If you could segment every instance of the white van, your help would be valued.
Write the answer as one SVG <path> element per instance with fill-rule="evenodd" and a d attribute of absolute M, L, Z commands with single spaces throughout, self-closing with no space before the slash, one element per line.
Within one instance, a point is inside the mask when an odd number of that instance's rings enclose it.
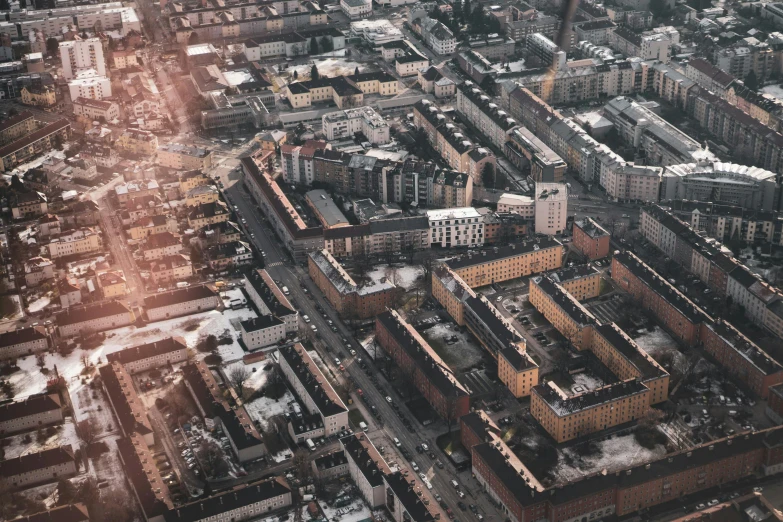
<path fill-rule="evenodd" d="M 316 447 L 312 440 L 308 438 L 307 440 L 306 438 L 306 443 L 311 452 L 316 450 Z"/>
<path fill-rule="evenodd" d="M 310 319 L 308 315 L 303 315 L 302 318 L 303 319 L 305 323 L 310 323 Z"/>
<path fill-rule="evenodd" d="M 417 472 L 419 471 L 419 468 L 415 461 L 411 461 L 411 466 L 414 471 Z"/>
<path fill-rule="evenodd" d="M 281 289 L 285 296 L 290 295 L 289 288 L 288 290 L 287 286 L 282 286 L 282 288 Z"/>
<path fill-rule="evenodd" d="M 364 432 L 366 432 L 368 431 L 368 427 L 366 423 L 362 421 L 359 424 L 360 429 Z"/>

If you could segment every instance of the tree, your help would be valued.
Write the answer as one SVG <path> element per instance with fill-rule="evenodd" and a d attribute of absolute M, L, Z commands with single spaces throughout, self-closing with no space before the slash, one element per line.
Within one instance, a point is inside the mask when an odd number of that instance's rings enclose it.
<path fill-rule="evenodd" d="M 758 91 L 759 85 L 758 79 L 756 74 L 754 70 L 751 70 L 745 78 L 744 82 L 747 88 L 755 92 Z"/>
<path fill-rule="evenodd" d="M 99 425 L 91 418 L 89 418 L 78 422 L 76 425 L 76 433 L 78 438 L 89 448 L 100 433 L 101 429 Z"/>
<path fill-rule="evenodd" d="M 310 41 L 309 51 L 311 55 L 315 55 L 319 52 L 318 48 L 318 44 L 317 40 L 315 36 L 313 36 Z"/>
<path fill-rule="evenodd" d="M 244 395 L 243 394 L 243 386 L 244 384 L 250 376 L 250 373 L 246 367 L 242 365 L 237 365 L 229 372 L 229 378 L 231 382 L 235 387 L 240 396 Z"/>
<path fill-rule="evenodd" d="M 295 69 L 293 75 L 294 80 L 297 80 L 298 78 L 298 73 Z"/>
<path fill-rule="evenodd" d="M 57 505 L 59 506 L 71 504 L 76 496 L 77 493 L 76 489 L 68 479 L 64 478 L 60 478 L 57 483 Z"/>
<path fill-rule="evenodd" d="M 357 76 L 360 74 L 359 71 L 358 65 L 355 69 L 354 74 L 356 76 Z"/>
<path fill-rule="evenodd" d="M 668 16 L 670 10 L 668 4 L 666 0 L 650 0 L 649 7 L 650 12 L 652 13 L 654 18 L 664 18 Z"/>
<path fill-rule="evenodd" d="M 495 177 L 496 169 L 492 163 L 486 163 L 482 170 L 481 176 L 483 184 L 485 188 L 496 188 L 496 181 Z"/>
<path fill-rule="evenodd" d="M 228 464 L 226 463 L 224 453 L 214 440 L 204 440 L 199 448 L 197 452 L 198 459 L 208 476 L 219 477 L 226 475 L 229 470 Z"/>
<path fill-rule="evenodd" d="M 320 77 L 320 75 L 317 67 L 314 63 L 311 68 L 310 74 L 311 80 L 318 80 Z"/>
<path fill-rule="evenodd" d="M 329 37 L 325 36 L 323 36 L 320 41 L 320 47 L 321 45 L 322 52 L 330 52 L 334 50 L 333 42 Z"/>
<path fill-rule="evenodd" d="M 59 43 L 56 38 L 51 37 L 46 40 L 46 47 L 48 54 L 53 56 L 58 54 L 59 48 Z"/>
<path fill-rule="evenodd" d="M 217 349 L 218 345 L 218 340 L 216 336 L 212 334 L 210 334 L 200 341 L 197 345 L 197 349 L 202 352 L 212 352 Z"/>

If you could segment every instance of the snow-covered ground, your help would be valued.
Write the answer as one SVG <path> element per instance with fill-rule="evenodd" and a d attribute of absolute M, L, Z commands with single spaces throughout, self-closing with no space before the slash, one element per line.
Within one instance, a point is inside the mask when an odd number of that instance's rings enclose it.
<path fill-rule="evenodd" d="M 328 58 L 315 60 L 320 76 L 327 76 L 332 77 L 346 75 L 353 75 L 358 66 L 360 72 L 364 72 L 365 68 L 365 64 L 352 61 L 339 57 L 330 57 Z M 295 70 L 300 79 L 304 76 L 309 77 L 312 65 L 310 64 L 305 64 L 300 66 L 293 66 L 289 68 L 289 72 L 292 76 Z"/>
<path fill-rule="evenodd" d="M 770 85 L 761 88 L 760 91 L 763 93 L 769 94 L 774 97 L 778 99 L 783 100 L 783 85 Z"/>
<path fill-rule="evenodd" d="M 97 257 L 71 262 L 66 265 L 68 273 L 74 276 L 79 277 L 84 275 L 90 269 L 94 270 L 102 268 L 108 268 L 105 256 L 97 256 Z"/>
<path fill-rule="evenodd" d="M 223 369 L 225 375 L 230 379 L 231 373 L 236 367 L 245 367 L 249 373 L 247 380 L 243 383 L 243 387 L 249 390 L 256 391 L 262 389 L 268 380 L 269 372 L 263 370 L 265 367 L 271 364 L 269 361 L 265 360 L 250 364 L 246 364 L 240 361 L 225 365 Z"/>
<path fill-rule="evenodd" d="M 413 266 L 396 267 L 380 266 L 366 275 L 377 283 L 384 277 L 391 282 L 407 290 L 411 288 L 418 279 L 423 278 L 424 271 L 422 267 L 418 266 Z"/>
<path fill-rule="evenodd" d="M 50 437 L 39 443 L 37 439 L 37 433 L 33 431 L 26 434 L 20 434 L 4 438 L 4 444 L 8 444 L 5 448 L 5 459 L 12 459 L 25 455 L 59 447 L 70 445 L 75 448 L 79 445 L 79 440 L 76 434 L 75 425 L 72 418 L 68 418 L 64 424 L 56 427 L 56 433 Z M 23 442 L 26 436 L 30 436 L 30 442 Z"/>
<path fill-rule="evenodd" d="M 42 310 L 48 306 L 51 302 L 52 291 L 47 293 L 33 301 L 29 304 L 28 308 L 29 312 L 33 313 L 38 312 Z"/>
<path fill-rule="evenodd" d="M 687 370 L 687 358 L 678 349 L 676 342 L 663 330 L 659 327 L 655 326 L 652 332 L 646 331 L 634 340 L 642 349 L 659 362 L 665 358 L 671 360 L 671 364 L 682 374 Z"/>
<path fill-rule="evenodd" d="M 261 397 L 245 404 L 245 408 L 251 418 L 260 423 L 263 428 L 267 429 L 271 418 L 278 415 L 282 415 L 290 410 L 292 404 L 295 400 L 292 394 L 288 390 L 280 399 L 276 400 L 265 397 Z"/>
<path fill-rule="evenodd" d="M 633 434 L 629 434 L 596 443 L 599 449 L 597 453 L 583 457 L 578 454 L 574 448 L 566 448 L 561 451 L 559 461 L 554 470 L 554 474 L 558 482 L 570 481 L 580 479 L 586 474 L 596 473 L 606 469 L 608 473 L 653 460 L 666 454 L 665 447 L 660 445 L 652 450 L 648 450 L 637 443 Z"/>
<path fill-rule="evenodd" d="M 464 371 L 472 367 L 479 365 L 482 361 L 482 348 L 474 344 L 468 334 L 459 332 L 455 325 L 448 323 L 439 323 L 421 333 L 423 337 L 430 342 L 434 342 L 438 347 L 436 351 L 451 368 L 456 371 Z M 447 344 L 447 340 L 453 336 L 457 336 L 457 341 L 451 345 Z"/>
<path fill-rule="evenodd" d="M 579 394 L 594 390 L 606 385 L 601 379 L 594 375 L 585 372 L 581 372 L 571 376 L 574 381 L 574 386 L 573 384 L 570 391 L 574 394 Z"/>
<path fill-rule="evenodd" d="M 359 497 L 352 504 L 338 508 L 328 507 L 325 503 L 319 503 L 327 520 L 331 521 L 350 522 L 359 522 L 371 519 L 372 515 L 370 510 Z"/>

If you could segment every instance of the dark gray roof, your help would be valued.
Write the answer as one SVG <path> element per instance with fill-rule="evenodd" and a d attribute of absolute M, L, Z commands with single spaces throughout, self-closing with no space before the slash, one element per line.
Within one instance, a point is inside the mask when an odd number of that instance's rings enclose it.
<path fill-rule="evenodd" d="M 532 392 L 540 396 L 549 407 L 560 417 L 572 414 L 599 405 L 646 392 L 648 388 L 640 382 L 635 380 L 629 380 L 608 385 L 595 390 L 564 398 L 548 384 L 540 384 L 532 388 Z"/>
<path fill-rule="evenodd" d="M 522 255 L 537 250 L 541 250 L 551 248 L 562 248 L 562 244 L 554 238 L 547 237 L 534 240 L 515 243 L 503 246 L 485 249 L 477 253 L 461 255 L 448 261 L 449 267 L 455 270 L 476 265 Z"/>
<path fill-rule="evenodd" d="M 11 420 L 56 410 L 61 408 L 59 397 L 55 394 L 50 395 L 46 394 L 39 394 L 30 396 L 22 400 L 8 403 L 0 405 L 0 422 L 5 422 Z"/>
<path fill-rule="evenodd" d="M 379 455 L 375 457 L 369 452 L 357 437 L 357 435 L 350 435 L 340 439 L 345 451 L 355 463 L 358 468 L 364 476 L 371 487 L 378 487 L 383 485 L 383 473 L 381 469 L 374 459 L 383 457 Z"/>
<path fill-rule="evenodd" d="M 216 494 L 206 499 L 186 504 L 170 510 L 163 515 L 165 522 L 190 522 L 196 520 L 205 520 L 251 504 L 291 493 L 290 487 L 282 477 L 276 477 L 237 487 L 225 492 Z"/>
<path fill-rule="evenodd" d="M 14 458 L 0 461 L 0 477 L 9 478 L 20 474 L 63 464 L 75 461 L 71 445 L 60 447 L 27 454 Z"/>
<path fill-rule="evenodd" d="M 283 324 L 283 321 L 272 315 L 261 315 L 261 316 L 240 322 L 242 329 L 248 332 L 252 332 L 262 330 L 274 326 Z"/>
<path fill-rule="evenodd" d="M 106 302 L 74 306 L 68 308 L 56 316 L 56 321 L 59 326 L 63 326 L 70 325 L 106 317 L 122 314 L 129 314 L 130 310 L 126 305 L 118 301 L 110 301 Z"/>
<path fill-rule="evenodd" d="M 534 282 L 546 294 L 564 311 L 570 316 L 573 321 L 580 325 L 596 324 L 595 317 L 586 310 L 571 294 L 567 292 L 558 284 L 546 277 L 537 278 Z"/>
<path fill-rule="evenodd" d="M 185 349 L 187 349 L 187 345 L 183 337 L 170 337 L 161 340 L 132 347 L 108 354 L 106 359 L 110 363 L 116 361 L 123 365 L 132 362 Z"/>
<path fill-rule="evenodd" d="M 218 293 L 207 285 L 199 285 L 197 286 L 191 286 L 151 295 L 144 298 L 144 308 L 147 310 L 174 305 L 209 298 L 218 298 Z"/>
<path fill-rule="evenodd" d="M 0 334 L 0 348 L 9 347 L 19 344 L 45 339 L 46 339 L 46 335 L 36 327 L 28 327 L 10 331 Z"/>
<path fill-rule="evenodd" d="M 429 511 L 406 478 L 399 471 L 383 477 L 386 482 L 394 493 L 410 516 L 410 520 L 418 522 L 428 522 L 436 520 L 430 511 Z"/>
<path fill-rule="evenodd" d="M 410 217 L 406 217 L 376 220 L 371 221 L 369 224 L 371 234 L 376 234 L 394 232 L 401 232 L 421 230 L 425 230 L 429 233 L 429 221 L 427 216 L 414 216 Z"/>
<path fill-rule="evenodd" d="M 306 390 L 324 417 L 328 417 L 339 414 L 346 411 L 344 407 L 331 398 L 329 392 L 323 387 L 331 385 L 327 382 L 318 382 L 305 361 L 299 351 L 305 348 L 298 344 L 297 347 L 291 346 L 284 346 L 279 349 L 279 354 L 284 358 Z"/>

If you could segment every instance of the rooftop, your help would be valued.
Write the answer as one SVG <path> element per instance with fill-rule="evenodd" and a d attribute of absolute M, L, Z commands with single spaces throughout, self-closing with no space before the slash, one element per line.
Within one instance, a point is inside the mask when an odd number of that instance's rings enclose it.
<path fill-rule="evenodd" d="M 124 304 L 118 301 L 109 301 L 107 302 L 72 306 L 61 312 L 56 317 L 56 321 L 59 326 L 71 325 L 106 317 L 122 314 L 131 314 L 131 310 Z"/>
<path fill-rule="evenodd" d="M 302 345 L 298 343 L 293 346 L 284 346 L 279 349 L 280 354 L 291 368 L 321 413 L 323 417 L 328 417 L 345 412 L 347 409 L 343 402 L 332 387 L 321 371 Z"/>
<path fill-rule="evenodd" d="M 532 392 L 541 397 L 548 406 L 560 417 L 569 415 L 607 403 L 625 399 L 638 394 L 648 392 L 648 387 L 636 380 L 629 380 L 608 385 L 598 389 L 569 397 L 551 381 L 533 387 Z"/>
<path fill-rule="evenodd" d="M 562 244 L 551 236 L 529 241 L 525 241 L 488 249 L 475 253 L 464 254 L 448 261 L 449 266 L 455 271 L 472 266 L 481 265 L 486 263 L 524 255 L 534 251 L 556 248 L 562 249 Z"/>
<path fill-rule="evenodd" d="M 532 284 L 537 286 L 566 313 L 567 313 L 576 324 L 584 326 L 597 323 L 594 316 L 568 292 L 564 290 L 562 286 L 548 277 L 539 277 L 531 278 Z"/>
<path fill-rule="evenodd" d="M 109 363 L 117 362 L 123 365 L 133 362 L 178 351 L 187 349 L 187 345 L 183 337 L 169 337 L 164 339 L 128 348 L 115 352 L 111 353 L 106 356 Z"/>
<path fill-rule="evenodd" d="M 0 422 L 6 422 L 10 420 L 16 419 L 60 409 L 61 407 L 61 402 L 58 394 L 39 394 L 37 395 L 32 395 L 22 400 L 7 403 L 0 405 Z"/>
<path fill-rule="evenodd" d="M 218 302 L 218 295 L 216 291 L 207 285 L 196 285 L 151 295 L 144 298 L 144 308 L 147 310 L 175 305 L 197 300 L 213 298 Z"/>
<path fill-rule="evenodd" d="M 372 488 L 383 486 L 383 476 L 392 472 L 389 467 L 374 445 L 362 431 L 339 439 L 345 452 L 354 462 Z"/>
<path fill-rule="evenodd" d="M 583 219 L 574 221 L 574 226 L 578 227 L 580 230 L 593 239 L 604 237 L 608 237 L 610 234 L 594 220 L 589 217 Z"/>
<path fill-rule="evenodd" d="M 99 368 L 102 383 L 106 390 L 111 403 L 122 426 L 123 432 L 127 437 L 134 432 L 143 435 L 152 433 L 151 423 L 146 414 L 147 408 L 142 403 L 135 390 L 132 378 L 119 361 L 114 361 Z"/>

